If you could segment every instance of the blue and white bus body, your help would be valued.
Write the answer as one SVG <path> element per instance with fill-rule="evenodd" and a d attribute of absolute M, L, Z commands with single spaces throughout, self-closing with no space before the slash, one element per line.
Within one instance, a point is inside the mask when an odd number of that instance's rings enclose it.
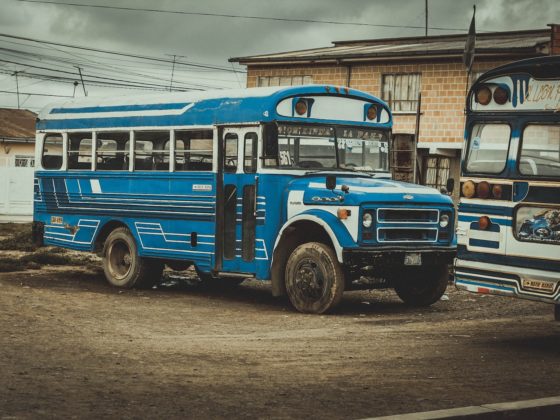
<path fill-rule="evenodd" d="M 521 61 L 503 66 L 483 74 L 472 87 L 467 98 L 466 146 L 463 155 L 460 204 L 457 234 L 458 254 L 455 264 L 455 283 L 458 288 L 472 292 L 496 294 L 558 304 L 560 300 L 560 135 L 560 57 L 548 57 Z M 489 130 L 492 140 L 485 141 L 484 125 L 495 126 Z M 491 94 L 481 92 L 481 99 L 477 101 L 477 91 L 488 88 Z M 478 153 L 487 156 L 477 161 Z M 479 197 L 479 187 L 484 197 Z M 496 95 L 495 90 L 504 89 Z"/>
<path fill-rule="evenodd" d="M 193 264 L 199 273 L 217 277 L 240 276 L 272 281 L 274 294 L 284 293 L 283 276 L 287 256 L 280 251 L 286 233 L 295 227 L 315 229 L 309 239 L 320 231 L 329 238 L 339 264 L 346 266 L 351 261 L 369 259 L 368 255 L 411 251 L 426 253 L 425 261 L 445 255 L 448 260 L 455 252 L 453 232 L 439 226 L 441 215 L 454 219 L 454 211 L 450 198 L 433 189 L 391 181 L 388 169 L 371 174 L 313 167 L 279 168 L 283 157 L 276 157 L 277 167 L 267 165 L 270 132 L 288 138 L 285 154 L 289 154 L 293 136 L 324 136 L 323 150 L 333 141 L 337 163 L 341 152 L 350 157 L 352 149 L 367 151 L 356 146 L 358 136 L 367 137 L 373 128 L 384 136 L 376 151 L 388 155 L 387 145 L 392 125 L 392 116 L 386 104 L 373 96 L 352 89 L 312 85 L 281 88 L 263 88 L 195 93 L 182 93 L 107 100 L 80 100 L 49 106 L 39 114 L 37 126 L 37 161 L 39 165 L 35 178 L 35 237 L 47 244 L 85 251 L 102 252 L 104 240 L 117 227 L 126 227 L 134 237 L 139 257 L 164 261 Z M 174 156 L 180 152 L 176 137 L 194 130 L 211 134 L 212 150 L 196 164 L 209 166 L 205 170 L 189 171 L 177 170 L 183 164 Z M 136 159 L 142 153 L 134 147 L 152 130 L 170 133 L 166 150 L 152 150 L 151 165 L 155 168 L 156 153 L 167 153 L 169 167 L 162 170 L 141 170 L 146 158 Z M 381 209 L 426 209 L 426 219 L 376 220 L 368 230 L 362 227 L 363 213 Z M 72 138 L 91 133 L 91 163 L 81 163 L 79 169 L 70 169 L 81 152 L 70 150 Z M 112 135 L 128 135 L 125 149 L 99 156 L 108 132 Z M 50 138 L 60 138 L 61 156 L 47 156 Z M 99 169 L 119 156 L 124 166 L 116 170 Z M 337 178 L 335 190 L 325 188 L 327 174 Z M 402 232 L 412 229 L 416 235 L 394 235 L 391 230 Z M 233 139 L 236 149 L 231 156 L 228 139 Z M 295 108 L 302 100 L 305 106 L 303 114 Z M 347 211 L 343 219 L 337 215 L 341 206 Z M 304 150 L 298 137 L 298 150 L 297 154 Z M 322 165 L 311 158 L 306 164 Z M 288 156 L 288 163 L 292 165 L 296 158 Z M 375 113 L 368 115 L 368 109 L 373 106 Z"/>

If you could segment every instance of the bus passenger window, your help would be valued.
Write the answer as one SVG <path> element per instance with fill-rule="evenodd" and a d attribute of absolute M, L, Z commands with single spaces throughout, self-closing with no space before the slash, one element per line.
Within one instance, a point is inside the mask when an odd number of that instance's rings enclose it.
<path fill-rule="evenodd" d="M 521 150 L 519 158 L 519 170 L 521 174 L 533 176 L 552 177 L 556 178 L 560 176 L 560 125 L 546 125 L 532 124 L 525 127 L 522 137 Z"/>
<path fill-rule="evenodd" d="M 42 167 L 45 169 L 56 170 L 62 168 L 63 144 L 63 138 L 61 134 L 50 134 L 45 137 L 43 146 L 42 157 Z"/>
<path fill-rule="evenodd" d="M 175 137 L 176 141 L 175 148 L 175 171 L 211 171 L 213 159 L 213 134 L 212 130 L 194 130 L 192 131 L 175 131 Z"/>
<path fill-rule="evenodd" d="M 244 150 L 244 173 L 255 173 L 257 169 L 257 140 L 258 138 L 256 133 L 248 133 L 245 135 Z"/>
<path fill-rule="evenodd" d="M 97 170 L 128 170 L 129 156 L 129 132 L 99 132 L 97 135 L 97 151 L 96 156 L 97 166 Z"/>
<path fill-rule="evenodd" d="M 92 165 L 92 133 L 72 133 L 68 135 L 68 169 L 77 170 L 75 169 L 90 170 Z"/>
<path fill-rule="evenodd" d="M 145 132 L 135 132 L 134 171 L 169 171 L 169 131 L 147 131 Z"/>
<path fill-rule="evenodd" d="M 238 144 L 238 138 L 237 134 L 232 133 L 228 133 L 225 137 L 224 148 L 224 172 L 229 173 L 235 173 L 237 168 Z"/>

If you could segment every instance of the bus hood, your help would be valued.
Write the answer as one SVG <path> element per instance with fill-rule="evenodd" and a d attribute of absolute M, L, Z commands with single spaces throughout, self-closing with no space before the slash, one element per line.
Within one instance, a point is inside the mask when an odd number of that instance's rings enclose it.
<path fill-rule="evenodd" d="M 378 203 L 435 204 L 453 205 L 450 196 L 441 193 L 434 188 L 391 180 L 377 179 L 367 176 L 360 176 L 336 173 L 336 187 L 333 191 L 326 189 L 326 174 L 321 176 L 316 174 L 295 179 L 288 185 L 288 191 L 303 191 L 303 204 L 326 204 L 339 205 L 343 204 L 356 206 L 366 203 Z"/>

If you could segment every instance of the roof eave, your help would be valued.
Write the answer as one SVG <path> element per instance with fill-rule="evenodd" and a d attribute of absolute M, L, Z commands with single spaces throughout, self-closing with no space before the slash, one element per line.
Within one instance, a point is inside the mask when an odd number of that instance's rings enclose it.
<path fill-rule="evenodd" d="M 463 57 L 463 50 L 436 51 L 435 52 L 423 51 L 412 52 L 407 54 L 397 53 L 373 53 L 342 56 L 316 56 L 279 58 L 277 57 L 255 59 L 239 59 L 238 63 L 242 65 L 271 65 L 294 64 L 323 64 L 333 63 L 338 64 L 345 63 L 371 61 L 395 61 L 412 60 L 416 61 L 426 59 L 457 59 Z M 532 57 L 548 55 L 536 48 L 527 49 L 523 48 L 517 49 L 513 48 L 507 50 L 490 48 L 476 51 L 476 57 L 494 58 L 515 57 Z"/>

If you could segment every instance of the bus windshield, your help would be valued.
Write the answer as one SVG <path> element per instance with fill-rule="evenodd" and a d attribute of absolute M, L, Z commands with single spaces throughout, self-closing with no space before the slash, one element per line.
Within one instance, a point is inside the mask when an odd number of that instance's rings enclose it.
<path fill-rule="evenodd" d="M 388 133 L 380 130 L 358 128 L 292 125 L 278 125 L 278 135 L 274 138 L 270 138 L 268 142 L 278 142 L 272 149 L 277 149 L 276 156 L 265 156 L 265 166 L 280 169 L 311 169 L 315 170 L 332 169 L 372 172 L 388 172 Z"/>
<path fill-rule="evenodd" d="M 510 139 L 511 129 L 508 124 L 500 123 L 491 123 L 489 124 L 475 124 L 472 129 L 471 137 L 469 143 L 466 156 L 466 163 L 465 167 L 468 172 L 477 173 L 499 174 L 504 170 L 506 165 Z"/>

